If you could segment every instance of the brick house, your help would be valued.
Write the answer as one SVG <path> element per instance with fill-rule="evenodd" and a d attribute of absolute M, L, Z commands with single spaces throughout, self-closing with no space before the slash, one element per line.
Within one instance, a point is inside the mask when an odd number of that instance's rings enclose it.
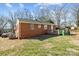
<path fill-rule="evenodd" d="M 35 21 L 31 21 L 25 20 L 27 21 L 23 20 L 17 19 L 16 28 L 15 32 L 16 36 L 18 39 L 27 38 L 39 35 L 48 33 L 50 31 L 54 31 L 55 29 L 54 28 L 54 24 L 50 23 L 43 23 Z"/>

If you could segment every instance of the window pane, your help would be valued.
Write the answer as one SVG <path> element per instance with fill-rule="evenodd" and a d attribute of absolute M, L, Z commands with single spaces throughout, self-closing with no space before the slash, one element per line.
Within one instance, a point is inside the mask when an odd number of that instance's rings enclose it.
<path fill-rule="evenodd" d="M 44 29 L 46 30 L 47 29 L 47 25 L 44 25 Z"/>
<path fill-rule="evenodd" d="M 51 30 L 53 30 L 53 25 L 51 25 Z"/>
<path fill-rule="evenodd" d="M 41 24 L 40 25 L 39 23 L 38 28 L 41 28 Z"/>
<path fill-rule="evenodd" d="M 34 24 L 30 24 L 30 26 L 31 30 L 34 30 Z"/>
<path fill-rule="evenodd" d="M 53 25 L 51 25 L 51 30 L 53 33 Z"/>

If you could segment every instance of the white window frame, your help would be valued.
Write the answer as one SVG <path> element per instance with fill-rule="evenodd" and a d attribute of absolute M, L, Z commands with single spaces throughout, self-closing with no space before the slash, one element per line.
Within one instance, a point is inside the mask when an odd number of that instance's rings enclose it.
<path fill-rule="evenodd" d="M 46 25 L 44 25 L 44 29 L 46 30 L 48 26 Z"/>
<path fill-rule="evenodd" d="M 34 24 L 30 24 L 30 26 L 31 30 L 34 30 Z"/>
<path fill-rule="evenodd" d="M 38 28 L 41 28 L 41 24 L 38 24 Z"/>
<path fill-rule="evenodd" d="M 53 29 L 53 25 L 51 25 L 51 31 L 53 31 L 54 27 Z"/>

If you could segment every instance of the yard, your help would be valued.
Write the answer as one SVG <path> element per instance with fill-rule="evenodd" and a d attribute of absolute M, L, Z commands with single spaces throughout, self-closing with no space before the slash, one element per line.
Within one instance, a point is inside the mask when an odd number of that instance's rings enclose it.
<path fill-rule="evenodd" d="M 79 57 L 79 35 L 77 32 L 77 35 L 65 36 L 58 36 L 48 35 L 44 35 L 37 37 L 26 39 L 20 40 L 16 39 L 14 40 L 10 40 L 7 38 L 0 38 L 0 55 L 4 56 L 8 55 L 9 56 L 17 56 L 21 55 L 22 56 L 52 56 L 50 55 L 55 56 L 65 56 L 63 55 L 69 56 L 70 54 L 70 56 L 74 55 L 78 55 Z"/>

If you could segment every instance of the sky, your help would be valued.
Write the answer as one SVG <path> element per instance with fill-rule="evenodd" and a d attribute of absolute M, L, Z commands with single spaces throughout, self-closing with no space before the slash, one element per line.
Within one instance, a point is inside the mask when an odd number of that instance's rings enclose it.
<path fill-rule="evenodd" d="M 14 3 L 12 4 L 7 4 L 9 3 L 5 4 L 0 4 L 0 15 L 7 15 L 7 14 L 9 10 L 16 11 L 18 9 L 27 8 L 25 9 L 33 10 L 34 9 L 34 5 L 36 4 L 31 3 L 33 4 L 20 4 L 22 3 L 18 4 Z"/>
<path fill-rule="evenodd" d="M 73 6 L 79 6 L 79 4 L 77 3 L 63 3 L 65 4 L 59 3 L 50 3 L 48 4 L 44 3 L 46 4 L 40 3 L 0 3 L 0 15 L 8 16 L 8 11 L 13 11 L 13 12 L 20 9 L 27 9 L 33 12 L 34 11 L 36 10 L 36 12 L 38 8 L 42 9 L 44 4 L 44 6 L 46 6 L 51 10 L 55 8 L 56 7 L 60 7 L 64 5 L 66 5 L 65 8 L 66 9 L 70 9 L 75 7 Z M 74 18 L 72 15 L 71 9 L 68 15 L 68 19 L 71 19 L 71 21 L 75 19 Z"/>
<path fill-rule="evenodd" d="M 0 15 L 7 15 L 9 10 L 16 11 L 18 9 L 26 8 L 27 9 L 31 11 L 32 11 L 39 8 L 41 9 L 42 7 L 42 5 L 41 7 L 42 3 L 22 3 L 24 4 L 20 3 L 15 3 L 11 4 L 7 3 L 0 3 Z M 65 4 L 59 3 L 51 3 L 47 4 L 43 4 L 46 5 L 51 9 L 57 6 L 60 7 L 58 6 L 66 5 L 66 2 Z M 75 4 L 69 3 L 67 3 L 67 7 L 65 8 L 70 8 L 76 5 L 79 5 L 77 4 L 73 3 Z"/>

